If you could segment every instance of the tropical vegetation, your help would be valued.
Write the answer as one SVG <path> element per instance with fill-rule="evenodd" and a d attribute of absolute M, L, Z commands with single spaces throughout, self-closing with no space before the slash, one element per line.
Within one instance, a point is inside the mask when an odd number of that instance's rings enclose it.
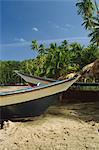
<path fill-rule="evenodd" d="M 37 41 L 35 40 L 36 41 L 32 41 L 32 49 L 33 51 L 36 50 L 38 51 L 38 54 L 36 58 L 22 61 L 0 61 L 0 72 L 1 70 L 0 77 L 0 83 L 3 84 L 13 84 L 23 82 L 23 81 L 20 77 L 15 74 L 14 70 L 18 70 L 21 72 L 27 73 L 28 74 L 35 75 L 43 77 L 47 77 L 56 79 L 65 78 L 68 73 L 76 72 L 80 70 L 81 70 L 81 68 L 95 60 L 97 58 L 99 58 L 99 53 L 97 45 L 91 44 L 86 47 L 80 45 L 79 43 L 75 42 L 70 43 L 70 44 L 65 40 L 59 45 L 55 44 L 57 43 L 51 43 L 46 49 L 43 44 L 38 45 Z"/>
<path fill-rule="evenodd" d="M 59 45 L 56 43 L 52 43 L 47 47 L 46 47 L 41 43 L 39 46 L 36 40 L 33 40 L 31 46 L 33 51 L 37 50 L 38 54 L 35 59 L 31 59 L 22 61 L 0 61 L 0 83 L 3 84 L 13 84 L 23 82 L 23 80 L 15 74 L 14 70 L 19 70 L 19 71 L 34 75 L 52 78 L 56 79 L 60 79 L 65 78 L 66 74 L 79 71 L 81 68 L 95 60 L 97 58 L 99 58 L 99 10 L 96 1 L 90 0 L 77 0 L 76 7 L 77 5 L 78 14 L 82 16 L 83 20 L 82 26 L 83 25 L 89 32 L 90 42 L 88 46 L 86 47 L 81 45 L 75 41 L 75 42 L 70 43 L 69 44 L 67 40 L 65 40 Z"/>
<path fill-rule="evenodd" d="M 99 46 L 99 7 L 97 3 L 96 4 L 96 0 L 78 0 L 76 4 L 78 10 L 78 14 L 82 16 L 83 20 L 83 24 L 82 24 L 89 32 L 90 41 L 98 46 Z"/>

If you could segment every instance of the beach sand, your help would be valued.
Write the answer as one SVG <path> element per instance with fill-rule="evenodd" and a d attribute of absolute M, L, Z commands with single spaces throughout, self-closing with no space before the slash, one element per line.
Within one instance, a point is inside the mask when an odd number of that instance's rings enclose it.
<path fill-rule="evenodd" d="M 4 129 L 0 130 L 0 150 L 99 150 L 99 102 L 92 102 L 88 103 L 71 103 L 65 104 L 67 103 L 61 104 L 57 104 L 59 105 L 49 107 L 47 111 L 42 115 L 37 117 L 32 118 L 29 120 L 22 122 L 15 122 L 9 121 L 4 123 Z"/>

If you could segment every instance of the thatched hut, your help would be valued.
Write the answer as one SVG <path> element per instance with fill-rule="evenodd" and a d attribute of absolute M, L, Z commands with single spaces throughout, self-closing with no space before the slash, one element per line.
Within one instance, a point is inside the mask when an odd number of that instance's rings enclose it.
<path fill-rule="evenodd" d="M 81 71 L 80 72 L 81 76 L 82 75 L 80 79 L 80 81 L 82 81 L 87 82 L 89 79 L 89 83 L 90 82 L 94 81 L 92 82 L 98 81 L 99 83 L 99 59 L 96 59 L 95 61 L 83 67 Z M 66 78 L 72 78 L 73 77 L 78 73 L 76 72 L 72 73 L 70 73 L 65 76 L 61 76 L 59 79 L 60 80 L 62 80 Z"/>
<path fill-rule="evenodd" d="M 99 59 L 96 59 L 95 61 L 90 64 L 89 64 L 82 68 L 81 73 L 83 77 L 90 77 L 94 78 L 94 79 L 99 81 Z"/>
<path fill-rule="evenodd" d="M 99 79 L 99 59 L 97 59 L 94 63 L 90 71 L 91 72 L 92 72 L 94 77 L 97 79 Z"/>

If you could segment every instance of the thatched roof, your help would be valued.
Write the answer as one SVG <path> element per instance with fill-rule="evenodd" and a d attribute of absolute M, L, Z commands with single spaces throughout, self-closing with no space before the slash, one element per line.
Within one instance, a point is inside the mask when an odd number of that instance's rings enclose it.
<path fill-rule="evenodd" d="M 81 73 L 83 76 L 90 76 L 94 77 L 99 78 L 99 59 L 96 59 L 95 61 L 90 64 L 89 64 L 82 68 Z"/>
<path fill-rule="evenodd" d="M 94 78 L 99 79 L 99 59 L 96 59 L 95 61 L 83 67 L 81 71 L 80 70 L 80 75 L 81 73 L 82 77 L 86 77 L 90 76 L 91 77 L 96 77 Z M 59 79 L 61 80 L 65 78 L 70 78 L 74 77 L 77 73 L 78 72 L 74 73 L 76 72 L 68 74 L 64 77 L 60 77 Z"/>
<path fill-rule="evenodd" d="M 92 68 L 93 72 L 95 72 L 99 73 L 99 59 L 97 59 L 94 63 L 93 67 Z"/>

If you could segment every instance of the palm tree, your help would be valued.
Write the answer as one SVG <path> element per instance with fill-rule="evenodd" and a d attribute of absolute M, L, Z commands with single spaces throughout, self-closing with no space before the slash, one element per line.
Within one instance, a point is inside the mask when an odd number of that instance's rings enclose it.
<path fill-rule="evenodd" d="M 45 53 L 45 49 L 43 44 L 40 44 L 40 45 L 38 50 L 41 55 L 43 55 Z"/>
<path fill-rule="evenodd" d="M 35 49 L 38 50 L 38 45 L 36 40 L 33 40 L 32 43 L 32 49 L 35 50 Z"/>
<path fill-rule="evenodd" d="M 97 12 L 97 16 L 95 17 L 93 17 L 93 27 L 91 33 L 90 32 L 89 37 L 91 37 L 91 42 L 98 44 L 96 45 L 99 46 L 99 10 L 96 2 L 95 0 L 95 5 Z"/>
<path fill-rule="evenodd" d="M 91 36 L 91 40 L 90 41 L 95 44 L 96 43 L 98 47 L 99 45 L 99 25 L 97 26 L 94 28 L 93 29 L 89 35 L 90 38 Z M 98 23 L 99 24 L 99 20 Z"/>
<path fill-rule="evenodd" d="M 84 25 L 86 29 L 88 29 L 90 32 L 89 37 L 91 37 L 91 42 L 92 42 L 98 46 L 99 46 L 99 11 L 96 1 L 90 0 L 78 0 L 78 3 L 77 1 L 76 5 L 78 9 L 78 14 L 81 14 L 84 21 L 82 25 Z"/>
<path fill-rule="evenodd" d="M 57 43 L 50 43 L 50 49 L 54 49 L 53 50 L 57 48 Z"/>
<path fill-rule="evenodd" d="M 90 16 L 88 17 L 92 16 L 92 11 L 94 10 L 94 6 L 92 0 L 78 0 L 78 2 L 76 4 L 77 7 L 79 7 L 78 12 L 78 14 L 85 15 L 86 16 Z"/>
<path fill-rule="evenodd" d="M 85 25 L 85 27 L 86 29 L 90 29 L 91 27 L 92 25 L 93 27 L 93 23 L 92 18 L 94 9 L 94 5 L 92 0 L 78 0 L 78 3 L 77 1 L 76 5 L 78 8 L 78 15 L 81 14 L 84 20 L 84 23 L 81 25 Z"/>
<path fill-rule="evenodd" d="M 82 47 L 79 43 L 75 42 L 72 42 L 70 45 L 71 59 L 72 63 L 74 64 L 74 63 L 80 66 L 81 66 L 82 62 L 82 57 L 83 45 Z"/>
<path fill-rule="evenodd" d="M 72 42 L 70 45 L 70 47 L 71 51 L 77 52 L 75 51 L 80 51 L 82 48 L 80 44 L 76 42 Z"/>
<path fill-rule="evenodd" d="M 67 49 L 68 45 L 68 44 L 67 40 L 64 40 L 61 45 L 62 48 Z"/>

